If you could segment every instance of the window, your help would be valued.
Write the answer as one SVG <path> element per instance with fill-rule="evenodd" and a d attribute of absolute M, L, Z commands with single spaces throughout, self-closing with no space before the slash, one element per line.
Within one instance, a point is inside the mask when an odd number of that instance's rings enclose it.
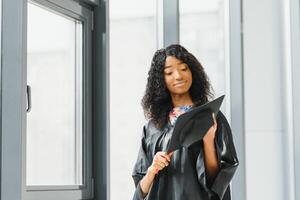
<path fill-rule="evenodd" d="M 73 1 L 39 1 L 28 1 L 27 46 L 27 90 L 28 106 L 26 120 L 26 192 L 26 196 L 29 200 L 43 197 L 59 199 L 71 199 L 92 198 L 91 157 L 91 73 L 90 44 L 86 41 L 90 41 L 91 33 L 91 12 Z M 70 6 L 74 10 L 67 10 Z"/>
<path fill-rule="evenodd" d="M 82 185 L 82 86 L 82 22 L 66 18 L 45 9 L 29 2 L 28 7 L 28 39 L 27 82 L 31 89 L 31 99 L 34 104 L 27 116 L 27 185 Z"/>

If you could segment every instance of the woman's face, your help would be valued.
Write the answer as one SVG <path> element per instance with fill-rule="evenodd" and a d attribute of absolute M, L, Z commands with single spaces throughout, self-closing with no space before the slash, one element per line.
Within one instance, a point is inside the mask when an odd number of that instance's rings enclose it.
<path fill-rule="evenodd" d="M 183 94 L 188 92 L 192 84 L 192 74 L 187 64 L 184 63 L 180 60 L 175 57 L 171 56 L 167 56 L 165 63 L 164 70 L 164 79 L 167 87 L 171 94 Z"/>

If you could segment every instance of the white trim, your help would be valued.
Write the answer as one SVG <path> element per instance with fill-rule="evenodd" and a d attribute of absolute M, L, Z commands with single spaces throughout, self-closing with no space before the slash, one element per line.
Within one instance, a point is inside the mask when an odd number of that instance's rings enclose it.
<path fill-rule="evenodd" d="M 289 77 L 291 81 L 291 85 L 288 86 L 292 88 L 290 92 L 290 98 L 293 98 L 289 102 L 292 107 L 289 107 L 289 114 L 294 118 L 288 119 L 292 121 L 289 125 L 292 132 L 293 132 L 293 136 L 289 134 L 289 142 L 292 142 L 294 149 L 289 151 L 293 151 L 293 165 L 294 163 L 293 169 L 293 173 L 294 179 L 294 183 L 293 190 L 290 191 L 294 193 L 294 199 L 300 199 L 300 190 L 295 189 L 300 187 L 300 145 L 299 147 L 300 141 L 300 123 L 296 120 L 299 120 L 300 116 L 300 93 L 299 89 L 300 81 L 299 77 L 300 71 L 300 59 L 299 55 L 300 49 L 300 5 L 299 0 L 289 0 L 290 4 L 289 6 L 289 10 L 290 30 L 289 28 L 290 36 L 290 43 L 289 43 L 291 51 L 290 52 L 290 71 Z M 293 139 L 293 141 L 290 140 Z"/>
<path fill-rule="evenodd" d="M 294 156 L 293 133 L 293 113 L 292 80 L 292 72 L 291 49 L 291 20 L 290 5 L 290 1 L 282 1 L 282 24 L 283 28 L 282 35 L 283 35 L 282 39 L 283 53 L 282 51 L 283 59 L 283 75 L 284 91 L 285 95 L 283 96 L 284 106 L 284 111 L 285 111 L 283 119 L 284 119 L 283 125 L 285 130 L 282 136 L 284 154 L 283 152 L 284 185 L 285 189 L 284 187 L 285 194 L 284 198 L 290 200 L 295 200 L 295 191 L 294 168 Z"/>

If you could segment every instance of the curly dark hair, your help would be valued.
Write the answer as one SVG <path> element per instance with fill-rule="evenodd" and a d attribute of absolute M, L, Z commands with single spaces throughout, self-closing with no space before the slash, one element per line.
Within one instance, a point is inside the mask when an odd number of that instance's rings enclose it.
<path fill-rule="evenodd" d="M 195 56 L 189 52 L 182 46 L 178 44 L 172 44 L 165 48 L 160 49 L 156 51 L 152 59 L 151 66 L 148 75 L 147 81 L 146 90 L 141 102 L 144 112 L 145 118 L 152 120 L 157 129 L 162 129 L 168 122 L 168 116 L 173 107 L 173 105 L 170 93 L 166 86 L 164 79 L 164 68 L 167 55 L 168 56 L 173 56 L 187 64 L 192 73 L 192 84 L 189 90 L 194 106 L 202 105 L 212 98 L 213 98 L 213 89 L 210 84 L 209 79 L 204 70 L 202 66 Z"/>

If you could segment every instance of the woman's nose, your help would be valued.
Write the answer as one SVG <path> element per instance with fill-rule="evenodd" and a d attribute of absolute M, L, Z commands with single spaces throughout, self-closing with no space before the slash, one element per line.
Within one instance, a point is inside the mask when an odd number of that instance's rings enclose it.
<path fill-rule="evenodd" d="M 179 71 L 175 70 L 177 71 L 174 71 L 174 76 L 176 80 L 181 80 L 182 79 L 182 75 Z"/>

